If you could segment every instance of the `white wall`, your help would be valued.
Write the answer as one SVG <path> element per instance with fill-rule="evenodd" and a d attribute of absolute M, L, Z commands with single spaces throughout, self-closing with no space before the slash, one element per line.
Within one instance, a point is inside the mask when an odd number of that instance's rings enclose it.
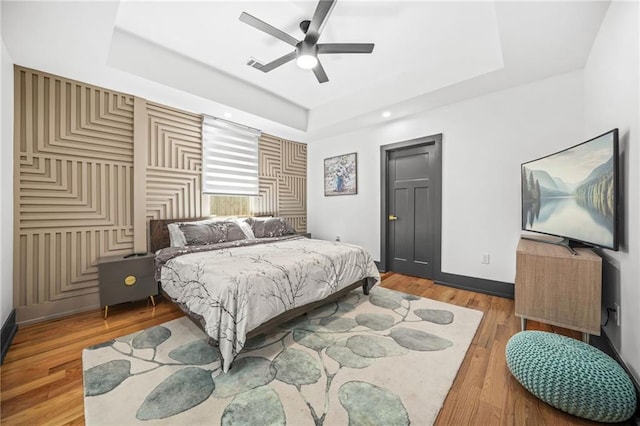
<path fill-rule="evenodd" d="M 368 249 L 376 260 L 380 260 L 380 146 L 437 133 L 443 133 L 442 268 L 443 272 L 513 283 L 515 275 L 515 252 L 520 233 L 520 164 L 583 141 L 583 87 L 582 72 L 578 71 L 464 101 L 352 133 L 313 142 L 308 145 L 308 228 L 315 238 L 330 239 L 340 234 L 343 241 L 356 243 Z M 323 158 L 356 151 L 358 155 L 358 195 L 323 197 Z M 490 253 L 490 265 L 481 265 L 481 253 Z"/>
<path fill-rule="evenodd" d="M 13 198 L 13 65 L 4 44 L 0 37 L 1 62 L 0 72 L 0 211 L 0 326 L 4 324 L 13 308 Z"/>
<path fill-rule="evenodd" d="M 591 51 L 584 73 L 585 129 L 587 136 L 593 136 L 615 127 L 619 128 L 622 172 L 621 187 L 623 215 L 620 252 L 605 251 L 605 273 L 603 297 L 603 306 L 608 307 L 618 302 L 621 306 L 621 327 L 617 326 L 615 321 L 610 321 L 604 330 L 638 381 L 640 381 L 640 301 L 640 234 L 639 217 L 640 175 L 638 169 L 640 165 L 640 76 L 639 7 L 637 2 L 614 2 L 610 6 Z"/>

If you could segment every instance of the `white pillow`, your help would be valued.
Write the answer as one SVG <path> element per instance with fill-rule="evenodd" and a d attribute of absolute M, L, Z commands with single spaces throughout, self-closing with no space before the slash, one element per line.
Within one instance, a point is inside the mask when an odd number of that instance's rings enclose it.
<path fill-rule="evenodd" d="M 170 247 L 182 247 L 186 245 L 186 240 L 184 235 L 180 229 L 178 223 L 172 223 L 167 225 L 168 230 L 170 239 Z"/>
<path fill-rule="evenodd" d="M 234 220 L 239 226 L 244 233 L 247 239 L 255 239 L 255 236 L 251 227 L 246 221 L 245 218 L 235 218 Z"/>
<path fill-rule="evenodd" d="M 187 223 L 196 224 L 202 224 L 218 222 L 223 221 L 233 220 L 233 218 L 221 217 L 215 217 L 211 218 L 198 221 L 188 222 L 175 222 L 167 225 L 169 233 L 171 247 L 183 247 L 187 245 L 185 237 L 183 233 L 180 229 L 180 225 Z"/>

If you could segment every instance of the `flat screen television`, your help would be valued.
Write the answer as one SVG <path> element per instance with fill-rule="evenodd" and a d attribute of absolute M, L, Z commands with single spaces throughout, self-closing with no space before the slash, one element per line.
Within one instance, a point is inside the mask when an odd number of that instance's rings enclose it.
<path fill-rule="evenodd" d="M 558 243 L 569 247 L 578 244 L 618 250 L 618 129 L 614 129 L 601 135 L 582 143 L 521 165 L 522 211 L 522 230 L 560 237 Z"/>

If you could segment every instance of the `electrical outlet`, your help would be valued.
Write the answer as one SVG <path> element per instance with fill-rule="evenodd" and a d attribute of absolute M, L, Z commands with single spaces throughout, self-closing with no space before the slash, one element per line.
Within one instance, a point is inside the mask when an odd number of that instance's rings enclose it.
<path fill-rule="evenodd" d="M 614 303 L 614 307 L 616 320 L 616 324 L 619 328 L 621 325 L 621 315 L 620 306 L 618 303 Z"/>
<path fill-rule="evenodd" d="M 483 253 L 481 256 L 481 263 L 484 264 L 489 264 L 490 262 L 490 257 L 489 253 Z"/>

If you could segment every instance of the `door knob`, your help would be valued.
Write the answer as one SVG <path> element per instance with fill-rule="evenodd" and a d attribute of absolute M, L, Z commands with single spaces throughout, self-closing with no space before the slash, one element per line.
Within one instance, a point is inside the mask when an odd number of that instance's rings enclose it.
<path fill-rule="evenodd" d="M 389 221 L 394 221 L 398 219 L 395 215 L 389 215 L 388 218 Z"/>

